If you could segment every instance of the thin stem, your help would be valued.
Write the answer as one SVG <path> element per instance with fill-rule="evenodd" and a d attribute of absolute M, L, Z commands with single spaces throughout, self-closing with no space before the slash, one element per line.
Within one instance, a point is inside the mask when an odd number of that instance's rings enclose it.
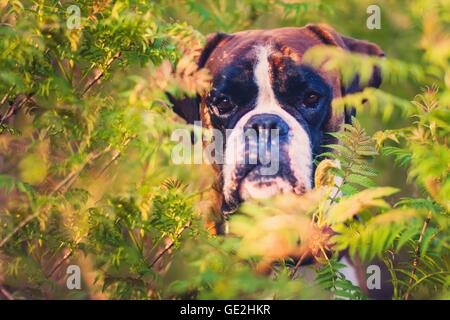
<path fill-rule="evenodd" d="M 0 284 L 0 293 L 8 300 L 15 300 L 11 293 L 9 293 L 9 291 L 5 289 L 5 287 Z"/>
<path fill-rule="evenodd" d="M 388 251 L 385 253 L 390 253 L 392 256 L 392 260 L 388 257 L 387 256 L 382 259 L 386 266 L 391 277 L 392 282 L 393 286 L 393 299 L 399 299 L 398 288 L 398 279 L 394 269 L 394 255 L 392 252 Z"/>
<path fill-rule="evenodd" d="M 118 159 L 121 154 L 121 151 L 117 150 L 116 150 L 114 154 L 108 162 L 104 166 L 100 171 L 97 176 L 97 178 L 101 176 L 109 167 L 114 161 Z M 125 140 L 122 146 L 124 147 L 128 145 L 128 144 L 133 138 L 134 137 L 130 137 L 126 139 Z"/>
<path fill-rule="evenodd" d="M 27 96 L 18 103 L 12 103 L 8 108 L 6 112 L 0 119 L 0 125 L 1 125 L 9 119 L 14 113 L 14 112 L 18 110 L 30 100 L 33 95 L 34 94 L 28 94 Z"/>
<path fill-rule="evenodd" d="M 54 58 L 64 78 L 70 83 L 71 81 L 61 61 L 55 56 L 54 57 Z"/>
<path fill-rule="evenodd" d="M 49 278 L 62 266 L 65 261 L 69 259 L 72 254 L 73 254 L 74 250 L 69 250 L 63 257 L 53 268 L 49 273 L 47 276 L 47 278 Z M 80 239 L 75 242 L 75 246 L 82 240 Z"/>
<path fill-rule="evenodd" d="M 421 278 L 408 288 L 405 298 L 406 300 L 408 296 L 409 297 L 411 291 L 419 284 L 427 279 L 437 275 L 449 275 L 450 273 L 447 271 L 439 271 L 434 273 L 428 274 L 425 276 Z"/>
<path fill-rule="evenodd" d="M 323 247 L 321 246 L 320 245 L 320 249 L 326 260 L 332 273 L 333 273 L 332 282 L 333 289 L 336 290 L 336 279 L 337 275 L 326 253 Z M 334 296 L 336 295 L 334 292 Z"/>
<path fill-rule="evenodd" d="M 13 85 L 8 91 L 5 95 L 0 102 L 0 106 L 4 104 L 6 102 L 10 95 L 12 91 L 15 87 L 15 85 Z"/>
<path fill-rule="evenodd" d="M 103 71 L 102 71 L 97 75 L 96 75 L 94 79 L 90 81 L 84 89 L 81 95 L 82 96 L 84 96 L 99 80 L 103 77 L 105 72 Z M 106 70 L 111 66 L 113 62 L 121 56 L 121 52 L 118 52 L 112 57 L 108 60 L 105 66 L 104 70 Z"/>
<path fill-rule="evenodd" d="M 336 191 L 332 198 L 330 200 L 330 205 L 331 205 L 335 202 L 337 197 L 341 191 L 342 186 L 345 184 L 346 180 L 350 174 L 351 172 L 350 173 L 351 168 L 355 162 L 353 161 L 351 162 L 350 162 L 345 172 L 343 178 L 342 176 L 342 181 L 340 185 L 339 186 L 335 185 L 336 187 Z"/>
<path fill-rule="evenodd" d="M 181 236 L 184 231 L 185 230 L 191 226 L 191 222 L 190 222 L 182 228 L 177 234 L 175 238 L 171 241 L 169 243 L 158 255 L 149 266 L 149 268 L 151 268 L 168 252 L 174 245 L 177 239 Z"/>
<path fill-rule="evenodd" d="M 294 268 L 291 273 L 291 279 L 293 279 L 296 273 L 301 265 L 301 264 L 308 253 L 310 251 L 306 250 L 305 251 L 300 258 L 296 264 Z"/>
<path fill-rule="evenodd" d="M 432 216 L 431 210 L 424 222 L 419 238 L 417 245 L 416 245 L 414 257 L 412 264 L 413 266 L 412 272 L 412 277 L 410 277 L 408 289 L 405 295 L 405 300 L 408 300 L 410 296 L 411 288 L 413 288 L 417 283 L 413 285 L 414 277 L 417 271 L 417 267 L 420 251 L 423 238 L 425 231 L 428 226 Z"/>
<path fill-rule="evenodd" d="M 35 213 L 27 217 L 23 220 L 4 238 L 0 241 L 0 248 L 2 248 L 16 233 L 31 221 L 39 216 L 40 212 L 40 210 L 39 210 Z"/>

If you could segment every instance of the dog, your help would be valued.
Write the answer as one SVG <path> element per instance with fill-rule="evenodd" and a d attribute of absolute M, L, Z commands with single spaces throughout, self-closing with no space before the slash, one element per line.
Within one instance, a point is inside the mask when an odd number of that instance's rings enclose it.
<path fill-rule="evenodd" d="M 226 137 L 223 141 L 223 163 L 213 163 L 217 176 L 220 214 L 222 218 L 232 213 L 246 200 L 253 198 L 266 198 L 281 193 L 290 192 L 300 195 L 314 188 L 315 158 L 324 152 L 324 145 L 338 142 L 326 133 L 339 131 L 344 123 L 350 123 L 355 111 L 347 106 L 344 111 L 338 112 L 331 107 L 332 100 L 350 93 L 360 92 L 366 87 L 379 87 L 382 79 L 380 69 L 374 67 L 371 77 L 363 86 L 358 75 L 346 86 L 338 73 L 312 67 L 301 62 L 309 48 L 322 45 L 335 46 L 347 51 L 370 56 L 383 57 L 384 53 L 377 44 L 341 35 L 328 25 L 309 24 L 304 27 L 296 27 L 267 30 L 249 30 L 232 34 L 216 33 L 209 35 L 197 62 L 199 68 L 208 68 L 212 76 L 211 88 L 208 92 L 193 98 L 176 99 L 170 96 L 174 111 L 189 123 L 200 121 L 204 127 L 220 131 Z M 258 160 L 252 162 L 240 160 L 251 158 L 251 146 L 268 150 L 277 149 L 276 166 L 277 170 L 268 174 L 263 172 L 272 164 Z M 346 275 L 353 283 L 362 282 L 361 268 L 357 270 L 350 267 Z M 245 135 L 248 130 L 254 130 L 258 139 L 246 139 Z M 223 219 L 216 224 L 217 234 L 223 233 Z M 271 130 L 276 130 L 276 141 L 272 141 Z M 259 138 L 268 131 L 263 140 Z"/>
<path fill-rule="evenodd" d="M 313 188 L 315 166 L 313 159 L 323 152 L 323 145 L 335 143 L 334 138 L 325 133 L 338 131 L 343 123 L 349 122 L 355 110 L 346 109 L 342 115 L 331 108 L 332 99 L 363 90 L 357 74 L 349 86 L 344 86 L 339 74 L 301 64 L 306 50 L 319 45 L 335 46 L 351 52 L 381 57 L 385 54 L 375 43 L 343 36 L 327 25 L 308 24 L 304 27 L 283 28 L 268 30 L 250 30 L 231 34 L 217 33 L 209 35 L 197 62 L 199 68 L 208 68 L 212 76 L 211 89 L 201 96 L 179 100 L 171 99 L 174 111 L 189 123 L 200 120 L 203 126 L 221 131 L 226 137 L 223 142 L 224 163 L 214 165 L 218 175 L 221 213 L 225 215 L 232 213 L 244 201 L 250 198 L 266 198 L 282 192 L 291 192 L 302 194 Z M 238 161 L 240 156 L 249 154 L 249 142 L 241 136 L 249 129 L 255 130 L 257 134 L 265 130 L 275 129 L 278 133 L 278 172 L 266 175 L 261 173 L 268 166 L 259 162 L 247 163 Z M 380 69 L 374 68 L 371 78 L 365 85 L 378 88 L 381 83 Z M 258 139 L 257 144 L 264 143 L 267 150 L 271 148 L 270 139 Z"/>

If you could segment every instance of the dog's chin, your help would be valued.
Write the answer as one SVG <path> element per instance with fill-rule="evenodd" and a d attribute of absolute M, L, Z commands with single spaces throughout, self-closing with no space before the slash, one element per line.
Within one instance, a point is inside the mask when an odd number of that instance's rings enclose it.
<path fill-rule="evenodd" d="M 224 196 L 221 208 L 222 212 L 226 215 L 230 214 L 236 211 L 241 203 L 251 199 L 263 199 L 270 198 L 279 194 L 288 193 L 293 193 L 299 195 L 304 194 L 307 190 L 304 183 L 295 179 L 289 167 L 284 167 L 281 173 L 274 175 L 264 175 L 263 172 L 262 167 L 255 167 L 257 168 L 252 168 L 247 172 L 241 172 L 241 174 L 236 174 L 236 176 L 242 176 L 242 180 L 234 180 L 233 184 L 234 188 L 228 188 L 224 190 Z"/>
<path fill-rule="evenodd" d="M 250 199 L 260 199 L 269 198 L 281 193 L 285 193 L 292 192 L 293 188 L 291 184 L 286 180 L 281 177 L 273 177 L 267 178 L 265 177 L 256 179 L 247 177 L 241 183 L 239 192 L 241 197 L 244 201 Z"/>

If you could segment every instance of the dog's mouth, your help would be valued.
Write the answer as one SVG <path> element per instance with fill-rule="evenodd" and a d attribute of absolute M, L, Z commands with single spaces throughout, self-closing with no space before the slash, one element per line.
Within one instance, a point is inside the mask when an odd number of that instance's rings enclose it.
<path fill-rule="evenodd" d="M 281 193 L 295 192 L 298 193 L 302 192 L 301 187 L 300 189 L 294 184 L 290 181 L 283 174 L 268 176 L 262 175 L 260 165 L 250 171 L 241 182 L 239 188 L 239 193 L 242 200 L 255 199 L 259 199 L 268 198 Z"/>

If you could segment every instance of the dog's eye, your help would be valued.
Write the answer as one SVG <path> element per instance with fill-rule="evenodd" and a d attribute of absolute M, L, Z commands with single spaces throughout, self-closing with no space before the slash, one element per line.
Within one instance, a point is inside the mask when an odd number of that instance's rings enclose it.
<path fill-rule="evenodd" d="M 234 109 L 234 105 L 232 103 L 229 98 L 225 97 L 220 97 L 216 99 L 215 100 L 213 103 L 214 106 L 220 114 L 225 114 L 230 112 Z"/>
<path fill-rule="evenodd" d="M 308 108 L 311 108 L 316 106 L 320 99 L 320 94 L 314 91 L 309 91 L 311 92 L 307 92 L 303 101 L 303 105 Z"/>

